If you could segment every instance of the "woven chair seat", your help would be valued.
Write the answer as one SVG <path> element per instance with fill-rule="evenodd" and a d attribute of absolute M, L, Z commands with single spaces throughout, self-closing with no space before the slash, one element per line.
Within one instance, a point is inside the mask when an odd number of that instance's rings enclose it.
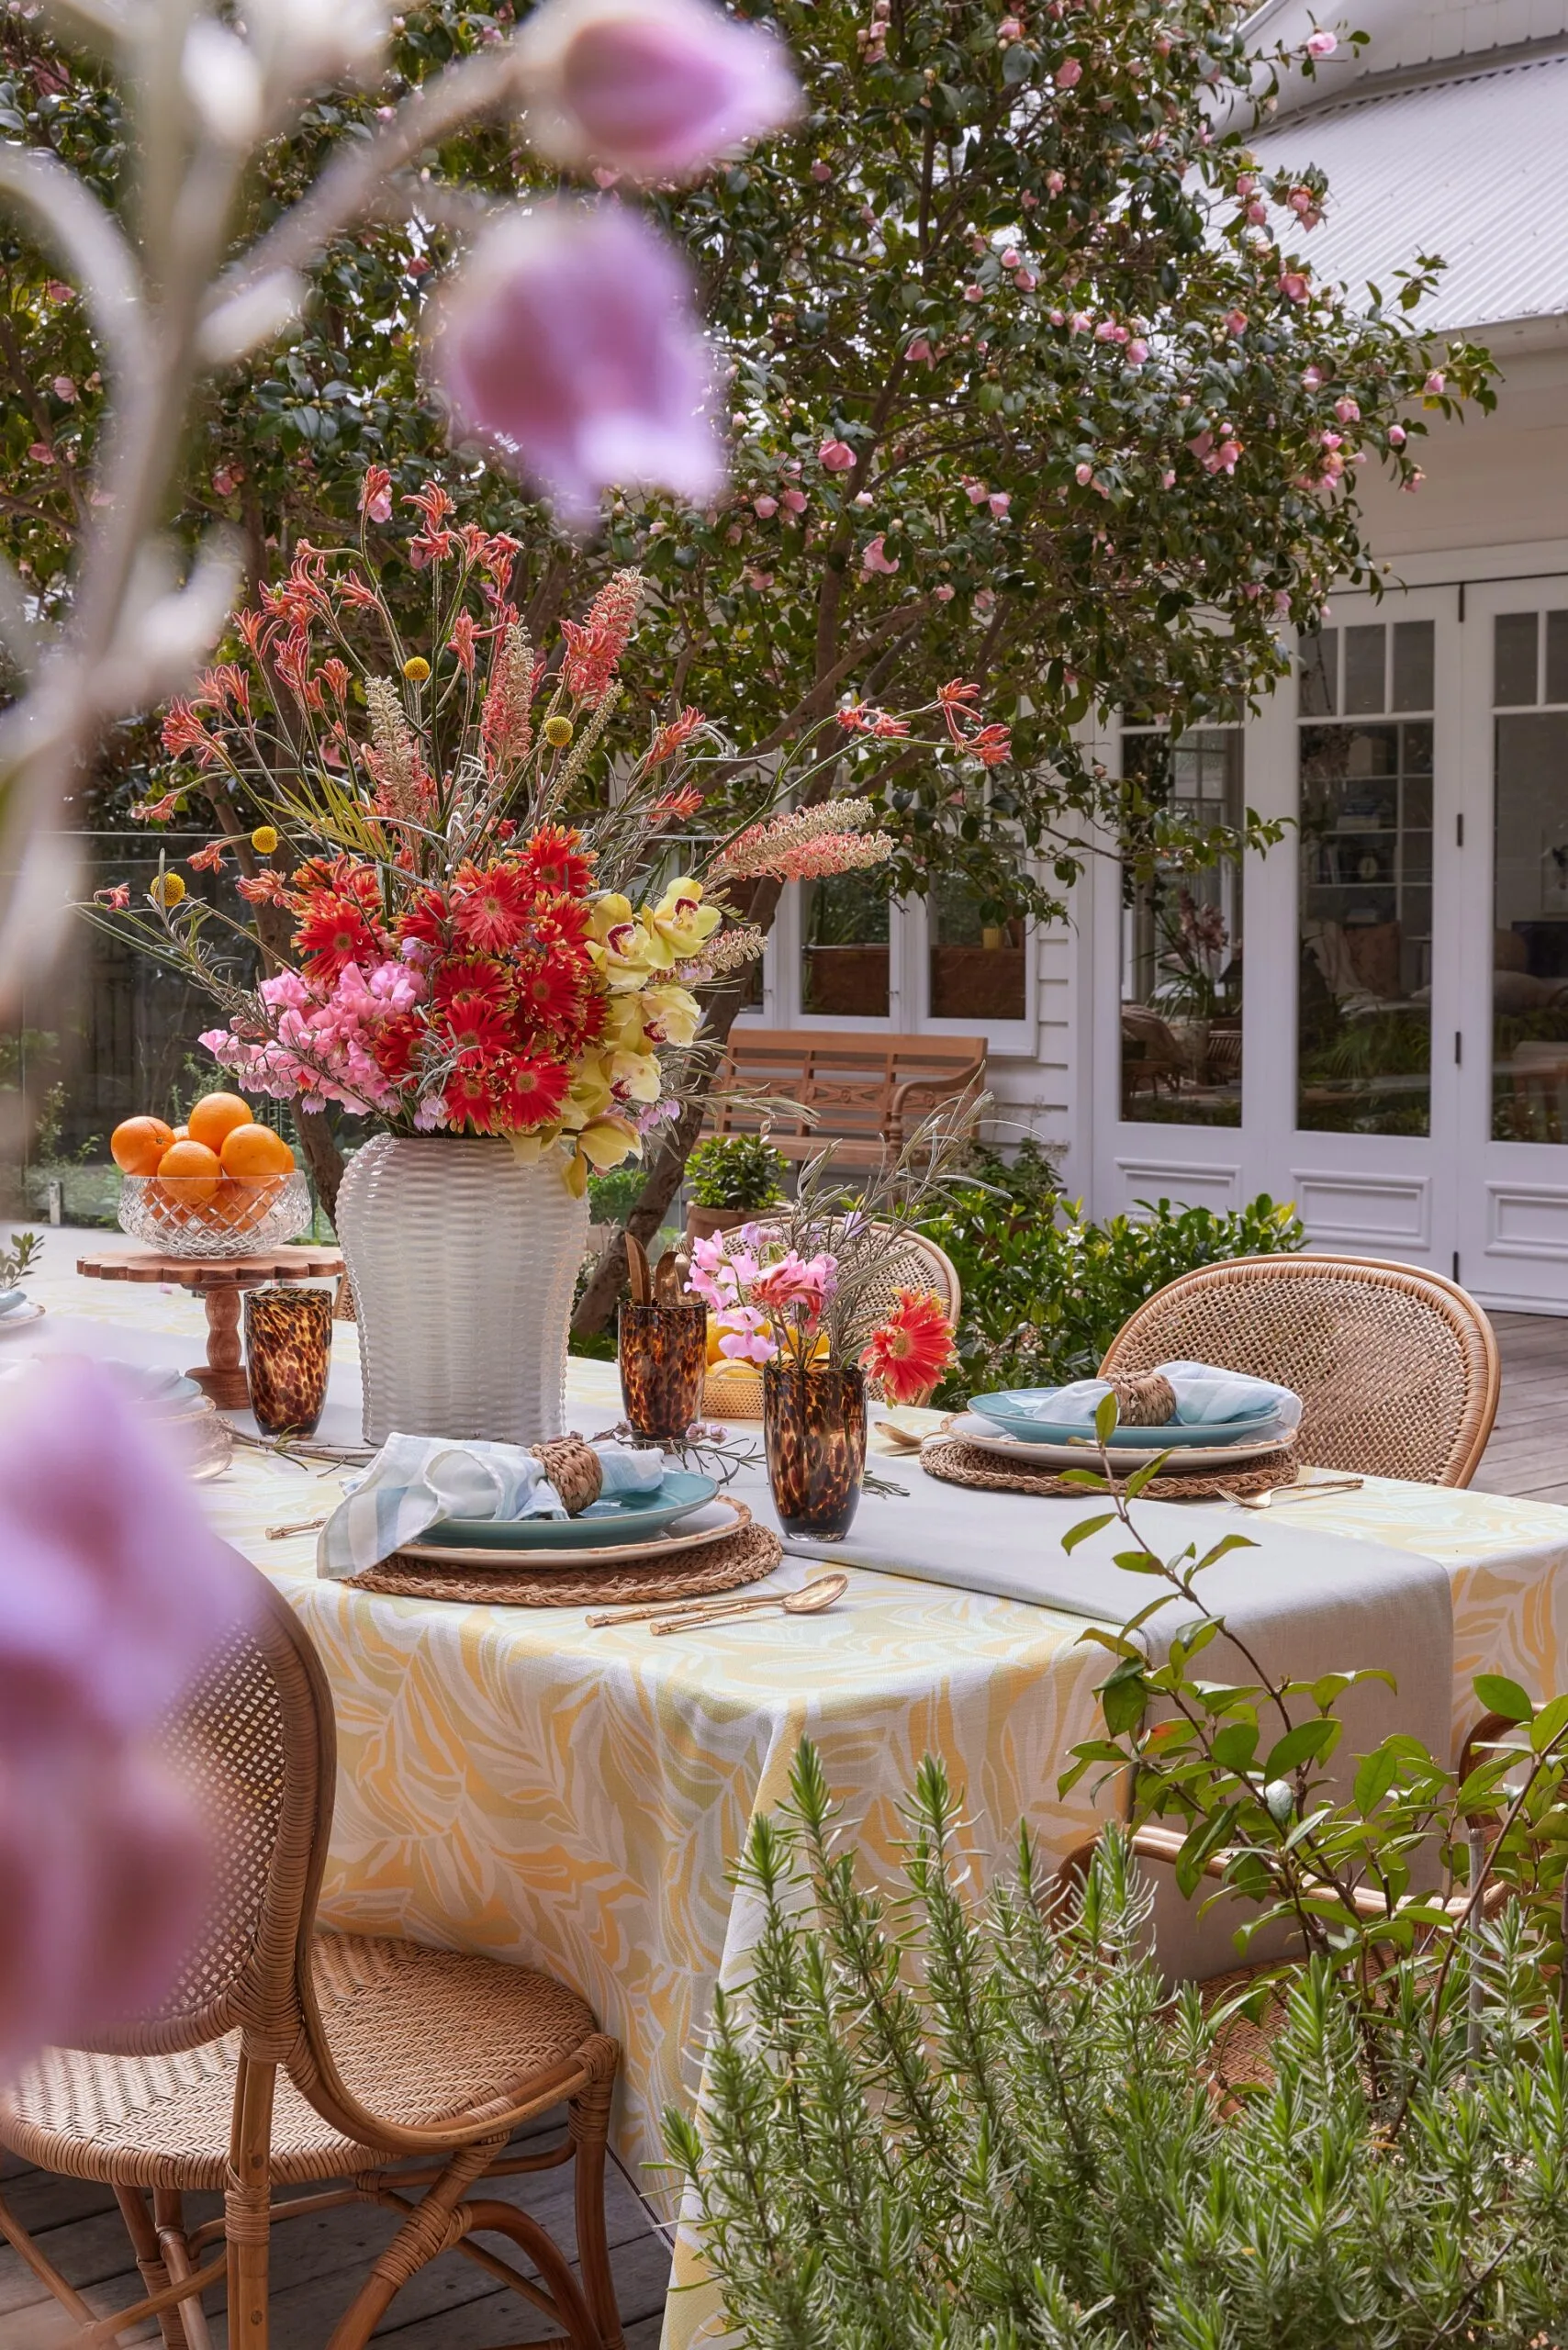
<path fill-rule="evenodd" d="M 530 2077 L 568 2059 L 598 2031 L 591 2010 L 573 1991 L 547 1976 L 480 1957 L 426 1948 L 405 1941 L 320 1931 L 314 1942 L 313 1975 L 325 2037 L 346 2085 L 363 2102 L 408 2122 L 436 2123 L 497 2100 L 509 2104 Z M 54 2173 L 128 2185 L 221 2190 L 229 2163 L 239 2032 L 170 2056 L 47 2050 L 0 2100 L 4 2141 L 27 2159 Z M 272 2130 L 272 2176 L 289 2184 L 336 2177 L 386 2164 L 387 2151 L 355 2143 L 334 2131 L 280 2068 Z"/>

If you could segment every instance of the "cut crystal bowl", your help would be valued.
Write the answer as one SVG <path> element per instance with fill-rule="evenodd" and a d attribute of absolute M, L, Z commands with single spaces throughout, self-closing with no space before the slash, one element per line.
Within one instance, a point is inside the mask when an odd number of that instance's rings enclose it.
<path fill-rule="evenodd" d="M 118 1222 L 124 1232 L 165 1253 L 196 1259 L 238 1259 L 273 1248 L 306 1231 L 313 1218 L 309 1185 L 303 1172 L 252 1178 L 194 1176 L 128 1176 L 123 1179 Z"/>

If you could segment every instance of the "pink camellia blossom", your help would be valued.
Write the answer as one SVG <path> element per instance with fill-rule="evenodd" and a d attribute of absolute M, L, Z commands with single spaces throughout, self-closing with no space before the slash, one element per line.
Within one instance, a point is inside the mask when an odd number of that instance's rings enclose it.
<path fill-rule="evenodd" d="M 1020 267 L 1014 275 L 1014 287 L 1021 293 L 1030 293 L 1036 289 L 1038 282 L 1036 274 L 1028 269 Z"/>
<path fill-rule="evenodd" d="M 1168 469 L 1162 471 L 1160 476 L 1160 486 L 1162 489 L 1168 490 L 1175 485 L 1176 475 L 1173 469 Z"/>
<path fill-rule="evenodd" d="M 1407 437 L 1405 428 L 1395 423 L 1390 428 L 1387 438 L 1390 445 L 1395 448 L 1403 447 L 1406 443 Z"/>
<path fill-rule="evenodd" d="M 595 209 L 547 208 L 528 218 L 513 214 L 485 232 L 436 314 L 429 354 L 432 374 L 461 427 L 486 442 L 547 493 L 568 525 L 581 530 L 597 521 L 601 491 L 623 484 L 656 484 L 700 504 L 723 482 L 723 457 L 712 423 L 701 413 L 712 383 L 711 355 L 695 318 L 685 266 L 640 216 L 619 205 Z"/>
<path fill-rule="evenodd" d="M 977 507 L 985 503 L 990 496 L 988 484 L 978 477 L 963 475 L 960 478 L 961 484 L 971 504 Z"/>
<path fill-rule="evenodd" d="M 1245 332 L 1248 325 L 1248 315 L 1238 308 L 1233 308 L 1226 316 L 1224 323 L 1227 333 L 1234 338 L 1238 338 Z"/>
<path fill-rule="evenodd" d="M 1008 271 L 1015 270 L 1020 264 L 1022 257 L 1016 248 L 1009 247 L 1001 253 L 1001 266 Z"/>
<path fill-rule="evenodd" d="M 947 603 L 953 599 L 956 592 L 951 584 L 944 583 L 937 586 L 933 592 L 934 599 L 939 603 Z"/>
<path fill-rule="evenodd" d="M 1127 342 L 1125 356 L 1128 367 L 1137 368 L 1143 366 L 1149 357 L 1149 345 L 1140 338 L 1134 338 Z"/>
<path fill-rule="evenodd" d="M 987 501 L 991 514 L 994 518 L 1001 519 L 1009 513 L 1011 502 L 1011 494 L 1006 492 L 999 492 L 991 494 Z"/>
<path fill-rule="evenodd" d="M 1255 198 L 1247 205 L 1246 218 L 1250 224 L 1260 226 L 1265 223 L 1268 216 L 1266 205 L 1260 199 Z"/>
<path fill-rule="evenodd" d="M 1093 323 L 1091 314 L 1080 311 L 1073 314 L 1070 319 L 1070 331 L 1075 334 L 1090 332 Z"/>
<path fill-rule="evenodd" d="M 1426 394 L 1433 397 L 1441 396 L 1445 391 L 1446 378 L 1442 372 L 1438 370 L 1434 370 L 1427 375 L 1423 387 Z"/>
<path fill-rule="evenodd" d="M 1080 486 L 1088 486 L 1092 482 L 1093 473 L 1092 465 L 1087 463 L 1080 463 L 1075 470 L 1075 479 Z"/>
<path fill-rule="evenodd" d="M 997 44 L 1002 48 L 1014 45 L 1025 39 L 1025 28 L 1021 19 L 1014 14 L 1004 17 L 998 26 L 996 35 Z"/>
<path fill-rule="evenodd" d="M 1055 81 L 1059 89 L 1072 89 L 1082 76 L 1082 63 L 1077 57 L 1068 56 L 1061 60 L 1055 72 Z"/>
<path fill-rule="evenodd" d="M 825 184 L 833 179 L 833 167 L 821 158 L 816 158 L 810 167 L 810 174 L 812 180 L 819 184 Z"/>
<path fill-rule="evenodd" d="M 79 397 L 78 386 L 70 375 L 60 375 L 52 379 L 50 387 L 57 397 L 66 404 L 75 404 Z"/>
<path fill-rule="evenodd" d="M 1047 190 L 1053 196 L 1059 195 L 1064 191 L 1066 184 L 1065 175 L 1058 170 L 1052 170 L 1047 176 Z"/>
<path fill-rule="evenodd" d="M 1306 53 L 1315 60 L 1324 59 L 1335 53 L 1338 45 L 1337 36 L 1331 31 L 1319 29 L 1314 31 L 1305 43 Z"/>
<path fill-rule="evenodd" d="M 982 302 L 984 298 L 984 289 L 979 283 L 971 282 L 963 288 L 963 299 L 971 305 Z"/>
<path fill-rule="evenodd" d="M 753 500 L 754 512 L 762 520 L 770 520 L 778 512 L 778 501 L 771 496 L 766 495 L 757 498 Z"/>
<path fill-rule="evenodd" d="M 1307 277 L 1300 272 L 1284 272 L 1279 279 L 1279 289 L 1285 298 L 1294 303 L 1304 303 L 1308 297 L 1309 289 Z"/>
<path fill-rule="evenodd" d="M 1361 412 L 1358 402 L 1352 397 L 1346 396 L 1336 402 L 1335 412 L 1337 417 L 1343 424 L 1360 421 Z"/>
<path fill-rule="evenodd" d="M 885 551 L 885 533 L 877 533 L 862 550 L 861 564 L 863 572 L 868 575 L 874 573 L 890 576 L 897 573 L 901 566 L 900 559 L 888 557 Z"/>
<path fill-rule="evenodd" d="M 1255 176 L 1251 172 L 1243 172 L 1238 175 L 1235 185 L 1235 193 L 1238 201 L 1244 201 L 1250 196 L 1257 184 Z"/>
<path fill-rule="evenodd" d="M 546 0 L 526 20 L 515 41 L 532 142 L 553 161 L 576 165 L 591 160 L 642 178 L 684 177 L 701 170 L 728 150 L 788 122 L 799 108 L 799 93 L 782 45 L 767 28 L 738 20 L 707 0 Z"/>
<path fill-rule="evenodd" d="M 177 1459 L 107 1366 L 74 1358 L 39 1362 L 9 1390 L 0 1426 L 0 2077 L 10 2077 L 43 2043 L 78 2045 L 163 1997 L 199 1926 L 211 1885 L 213 1827 L 156 1755 L 154 1734 L 225 1634 L 243 1620 L 252 1599 L 242 1565 L 208 1528 Z"/>
<path fill-rule="evenodd" d="M 870 489 L 863 489 L 856 493 L 853 502 L 857 508 L 868 509 L 874 504 L 874 496 Z"/>
<path fill-rule="evenodd" d="M 1320 389 L 1325 380 L 1323 370 L 1315 364 L 1308 366 L 1304 372 L 1302 378 L 1304 387 L 1309 390 Z"/>
<path fill-rule="evenodd" d="M 853 468 L 856 460 L 854 449 L 841 440 L 831 436 L 819 444 L 818 458 L 823 468 L 831 473 L 846 472 Z"/>
<path fill-rule="evenodd" d="M 806 494 L 797 487 L 789 487 L 781 493 L 780 502 L 785 510 L 796 516 L 805 511 L 809 502 Z"/>
<path fill-rule="evenodd" d="M 929 340 L 924 335 L 914 338 L 905 350 L 904 356 L 906 362 L 915 364 L 924 363 L 928 367 L 934 364 L 934 352 Z"/>

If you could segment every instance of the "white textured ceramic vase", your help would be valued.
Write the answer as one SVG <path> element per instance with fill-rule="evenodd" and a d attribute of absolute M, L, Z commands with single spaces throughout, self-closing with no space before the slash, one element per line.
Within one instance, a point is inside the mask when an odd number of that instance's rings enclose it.
<path fill-rule="evenodd" d="M 353 1286 L 361 1352 L 364 1439 L 377 1445 L 393 1432 L 531 1444 L 563 1434 L 568 1332 L 575 1281 L 588 1242 L 589 1205 L 567 1191 L 557 1157 L 525 1168 L 504 1138 L 378 1136 L 353 1157 L 339 1192 L 335 1225 Z"/>

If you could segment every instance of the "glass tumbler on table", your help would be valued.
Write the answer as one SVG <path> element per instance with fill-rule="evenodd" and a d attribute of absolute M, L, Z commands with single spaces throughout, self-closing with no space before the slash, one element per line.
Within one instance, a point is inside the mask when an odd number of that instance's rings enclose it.
<path fill-rule="evenodd" d="M 700 1415 L 706 1364 L 706 1307 L 701 1304 L 670 1306 L 649 1303 L 623 1303 L 619 1317 L 619 1360 L 623 1407 L 633 1434 L 645 1440 L 666 1442 L 681 1438 Z"/>
<path fill-rule="evenodd" d="M 252 1408 L 263 1434 L 305 1436 L 315 1430 L 326 1400 L 332 1328 L 332 1292 L 327 1289 L 276 1285 L 250 1290 L 244 1299 L 245 1356 Z"/>

